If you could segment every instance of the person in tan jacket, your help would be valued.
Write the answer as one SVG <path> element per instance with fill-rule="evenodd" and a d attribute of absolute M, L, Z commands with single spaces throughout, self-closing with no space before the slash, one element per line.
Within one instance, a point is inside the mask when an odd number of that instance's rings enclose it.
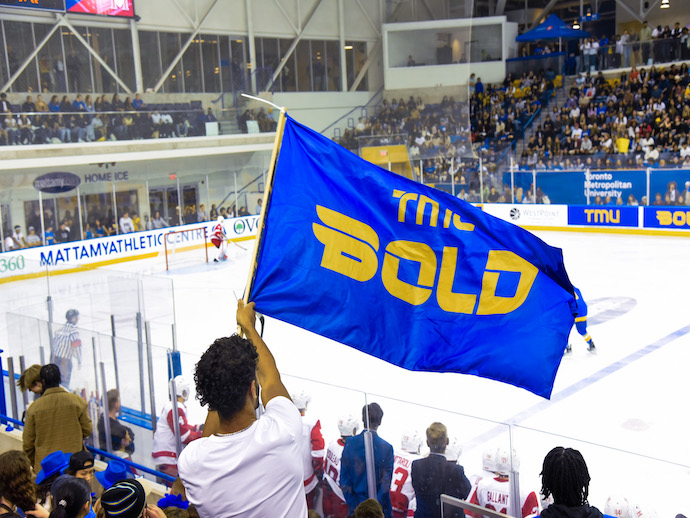
<path fill-rule="evenodd" d="M 39 466 L 43 458 L 54 451 L 59 450 L 68 453 L 75 453 L 84 450 L 83 440 L 92 433 L 92 423 L 88 414 L 87 403 L 80 397 L 67 391 L 60 386 L 61 378 L 58 366 L 54 364 L 49 364 L 41 367 L 40 376 L 43 387 L 43 394 L 27 408 L 23 436 L 23 448 L 32 466 Z"/>

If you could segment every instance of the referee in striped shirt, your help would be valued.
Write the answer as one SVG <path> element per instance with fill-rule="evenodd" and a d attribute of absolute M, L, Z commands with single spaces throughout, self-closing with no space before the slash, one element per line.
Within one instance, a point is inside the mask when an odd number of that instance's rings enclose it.
<path fill-rule="evenodd" d="M 79 311 L 75 309 L 71 309 L 66 312 L 66 324 L 54 334 L 51 351 L 51 362 L 58 366 L 61 374 L 63 386 L 69 388 L 71 374 L 73 363 L 75 357 L 81 369 L 82 354 L 81 347 L 81 340 L 78 332 L 76 326 L 79 316 Z"/>

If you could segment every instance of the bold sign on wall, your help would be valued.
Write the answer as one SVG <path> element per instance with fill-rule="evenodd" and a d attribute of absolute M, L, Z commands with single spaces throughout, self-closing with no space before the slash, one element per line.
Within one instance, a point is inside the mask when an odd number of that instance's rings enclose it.
<path fill-rule="evenodd" d="M 66 0 L 66 10 L 70 12 L 121 17 L 134 17 L 134 11 L 133 0 Z"/>

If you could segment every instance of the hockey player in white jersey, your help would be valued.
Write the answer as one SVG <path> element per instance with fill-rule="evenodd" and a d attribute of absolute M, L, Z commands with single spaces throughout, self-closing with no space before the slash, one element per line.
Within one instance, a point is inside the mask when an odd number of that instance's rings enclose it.
<path fill-rule="evenodd" d="M 342 452 L 347 438 L 357 435 L 360 422 L 357 418 L 352 415 L 348 415 L 339 418 L 338 422 L 338 426 L 340 433 L 340 438 L 330 443 L 326 453 L 323 478 L 324 482 L 323 487 L 323 506 L 324 518 L 346 518 L 348 515 L 348 506 L 340 486 L 340 473 Z"/>
<path fill-rule="evenodd" d="M 421 435 L 417 431 L 404 433 L 401 438 L 401 449 L 395 449 L 394 454 L 394 460 L 393 473 L 391 484 L 390 495 L 393 513 L 393 518 L 402 518 L 413 517 L 416 506 L 415 493 L 412 485 L 411 470 L 413 461 L 421 458 L 420 451 L 423 440 Z"/>
<path fill-rule="evenodd" d="M 477 484 L 476 490 L 471 495 L 469 502 L 477 505 L 506 514 L 523 518 L 540 514 L 539 500 L 535 492 L 521 492 L 521 509 L 518 515 L 511 508 L 509 478 L 511 470 L 517 472 L 519 468 L 519 459 L 513 450 L 512 459 L 511 455 L 507 450 L 499 449 L 496 455 L 496 471 L 495 476 L 482 478 Z M 467 513 L 478 518 L 477 513 Z"/>
<path fill-rule="evenodd" d="M 478 474 L 474 474 L 468 477 L 472 485 L 472 488 L 467 501 L 471 501 L 476 491 L 478 482 L 487 477 L 494 478 L 497 470 L 496 461 L 497 447 L 486 447 L 482 453 L 482 472 Z"/>
<path fill-rule="evenodd" d="M 174 429 L 174 422 L 173 403 L 171 399 L 164 405 L 157 422 L 157 426 L 153 438 L 152 456 L 157 470 L 172 476 L 178 477 L 177 462 L 177 447 Z M 201 437 L 201 432 L 198 426 L 190 425 L 187 420 L 185 403 L 189 397 L 191 390 L 190 384 L 183 377 L 178 375 L 174 379 L 177 398 L 177 408 L 180 438 L 183 447 L 192 441 Z M 172 400 L 172 381 L 170 387 L 170 394 Z"/>
<path fill-rule="evenodd" d="M 223 216 L 219 216 L 215 225 L 212 230 L 210 240 L 215 247 L 219 249 L 219 256 L 213 261 L 216 262 L 227 260 L 227 237 L 224 226 L 224 220 Z"/>
<path fill-rule="evenodd" d="M 323 473 L 323 469 L 325 453 L 325 442 L 322 434 L 320 421 L 306 416 L 307 407 L 311 399 L 309 395 L 303 391 L 291 395 L 292 400 L 302 416 L 303 430 L 303 435 L 304 487 L 307 499 L 307 504 L 309 509 L 315 509 L 319 494 L 320 483 Z"/>

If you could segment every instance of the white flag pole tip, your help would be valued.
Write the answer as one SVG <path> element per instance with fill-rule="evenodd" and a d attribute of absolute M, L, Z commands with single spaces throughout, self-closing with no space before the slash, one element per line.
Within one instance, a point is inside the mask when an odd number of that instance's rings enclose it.
<path fill-rule="evenodd" d="M 242 92 L 241 96 L 261 102 L 269 105 L 283 112 L 285 111 L 285 108 L 279 106 L 271 102 L 261 98 L 243 93 Z"/>

